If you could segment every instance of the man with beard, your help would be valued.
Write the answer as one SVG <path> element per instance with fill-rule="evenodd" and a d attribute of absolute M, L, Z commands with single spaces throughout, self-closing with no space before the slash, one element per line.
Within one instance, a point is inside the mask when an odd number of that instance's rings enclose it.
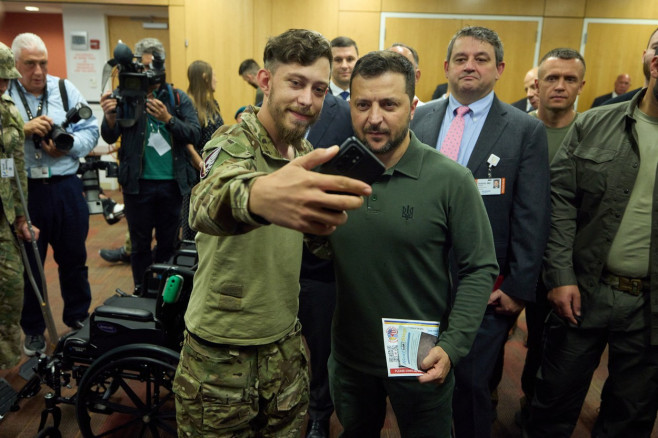
<path fill-rule="evenodd" d="M 629 102 L 595 108 L 580 115 L 566 136 L 551 165 L 551 232 L 544 259 L 544 282 L 548 290 L 548 301 L 553 309 L 546 322 L 544 352 L 536 383 L 528 432 L 531 437 L 569 437 L 573 432 L 594 372 L 606 347 L 608 351 L 608 376 L 602 390 L 600 411 L 591 436 L 608 437 L 650 436 L 655 422 L 658 399 L 658 274 L 658 224 L 656 220 L 658 159 L 656 140 L 658 136 L 658 56 L 653 56 L 649 65 L 650 77 L 648 88 L 640 92 Z"/>
<path fill-rule="evenodd" d="M 402 55 L 389 51 L 368 53 L 357 62 L 350 83 L 352 124 L 356 135 L 385 165 L 387 170 L 372 186 L 372 194 L 361 208 L 351 213 L 349 221 L 330 236 L 327 245 L 316 248 L 318 254 L 326 250 L 333 251 L 337 285 L 337 302 L 333 323 L 331 356 L 329 361 L 330 387 L 337 415 L 347 437 L 379 436 L 386 413 L 386 396 L 391 401 L 402 436 L 424 437 L 449 436 L 451 427 L 451 404 L 454 381 L 452 367 L 467 354 L 477 331 L 498 269 L 491 232 L 484 207 L 470 171 L 423 144 L 409 131 L 409 122 L 415 110 L 415 67 Z M 398 355 L 398 350 L 383 339 L 383 319 L 398 319 L 439 326 L 439 336 L 413 355 L 413 364 L 391 368 L 390 357 Z M 453 300 L 449 263 L 450 252 L 458 265 L 460 284 Z M 395 341 L 397 330 L 393 329 L 390 335 Z"/>
<path fill-rule="evenodd" d="M 299 436 L 308 403 L 308 372 L 297 314 L 303 232 L 326 235 L 348 219 L 345 211 L 357 208 L 364 202 L 360 196 L 370 194 L 370 186 L 345 177 L 324 175 L 308 171 L 336 155 L 337 147 L 310 152 L 312 147 L 304 138 L 309 127 L 319 116 L 329 84 L 331 49 L 328 41 L 320 34 L 305 30 L 290 30 L 269 40 L 264 50 L 264 68 L 258 72 L 257 80 L 265 95 L 263 106 L 244 113 L 240 124 L 222 127 L 204 149 L 205 169 L 191 196 L 190 223 L 198 232 L 196 238 L 199 262 L 185 319 L 187 329 L 173 388 L 176 394 L 178 432 L 180 436 Z"/>

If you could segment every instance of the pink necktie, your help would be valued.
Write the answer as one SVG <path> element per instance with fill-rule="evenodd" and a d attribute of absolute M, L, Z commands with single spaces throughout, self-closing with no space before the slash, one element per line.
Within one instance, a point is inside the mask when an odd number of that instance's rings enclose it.
<path fill-rule="evenodd" d="M 450 126 L 441 146 L 440 152 L 455 161 L 457 160 L 465 124 L 464 115 L 470 111 L 469 106 L 462 106 L 456 109 L 457 113 Z"/>

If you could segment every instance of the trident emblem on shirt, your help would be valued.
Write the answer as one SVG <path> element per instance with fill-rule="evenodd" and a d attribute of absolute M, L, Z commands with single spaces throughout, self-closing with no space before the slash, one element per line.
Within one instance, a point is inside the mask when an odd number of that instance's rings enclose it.
<path fill-rule="evenodd" d="M 406 220 L 408 220 L 413 219 L 413 215 L 414 209 L 412 206 L 407 205 L 402 207 L 402 217 Z"/>

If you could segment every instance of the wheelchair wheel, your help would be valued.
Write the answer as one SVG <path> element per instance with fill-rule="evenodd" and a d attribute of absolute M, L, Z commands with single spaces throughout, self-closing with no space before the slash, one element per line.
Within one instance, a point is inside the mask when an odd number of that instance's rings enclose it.
<path fill-rule="evenodd" d="M 172 385 L 179 355 L 170 349 L 150 344 L 134 344 L 115 348 L 94 361 L 81 379 L 76 396 L 76 416 L 83 437 L 125 436 L 136 437 L 176 437 L 175 404 Z"/>

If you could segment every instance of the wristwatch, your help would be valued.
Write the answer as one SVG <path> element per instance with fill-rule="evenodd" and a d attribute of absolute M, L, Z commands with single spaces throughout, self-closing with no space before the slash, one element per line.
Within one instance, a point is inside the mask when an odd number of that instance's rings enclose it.
<path fill-rule="evenodd" d="M 173 115 L 166 124 L 166 128 L 171 129 L 175 125 L 176 119 Z"/>

